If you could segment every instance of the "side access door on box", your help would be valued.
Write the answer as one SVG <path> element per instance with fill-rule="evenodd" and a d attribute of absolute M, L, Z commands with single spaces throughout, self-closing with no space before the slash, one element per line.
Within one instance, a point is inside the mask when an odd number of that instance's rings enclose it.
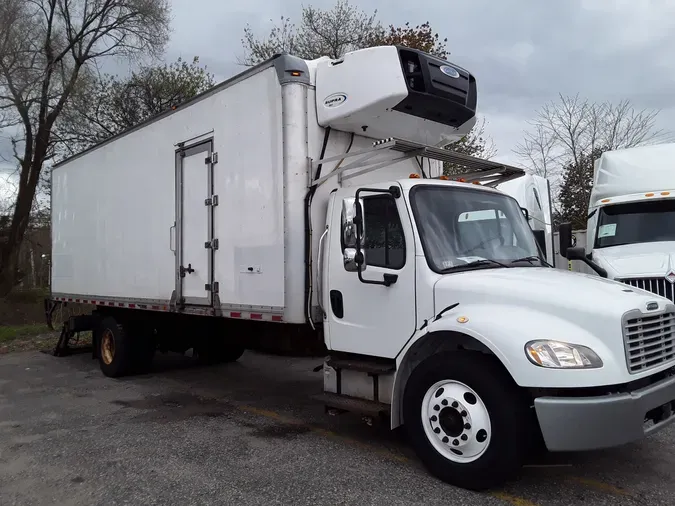
<path fill-rule="evenodd" d="M 214 206 L 217 205 L 217 196 L 213 194 L 213 174 L 214 166 L 217 161 L 217 153 L 213 153 L 213 139 L 178 148 L 175 155 L 176 173 L 176 301 L 179 306 L 188 305 L 212 306 L 218 287 L 213 281 L 214 253 L 218 246 L 218 242 L 213 233 Z"/>

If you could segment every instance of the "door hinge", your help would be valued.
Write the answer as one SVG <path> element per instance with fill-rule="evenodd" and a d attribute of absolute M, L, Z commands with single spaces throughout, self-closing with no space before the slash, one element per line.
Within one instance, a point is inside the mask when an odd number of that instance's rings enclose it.
<path fill-rule="evenodd" d="M 216 195 L 212 195 L 212 196 L 206 199 L 205 200 L 205 205 L 208 206 L 217 206 L 218 204 L 218 196 Z"/>
<path fill-rule="evenodd" d="M 205 242 L 205 248 L 209 249 L 210 248 L 214 250 L 217 250 L 219 246 L 219 242 L 218 239 L 213 239 L 213 240 Z"/>
<path fill-rule="evenodd" d="M 216 152 L 214 152 L 205 158 L 205 163 L 208 164 L 213 164 L 211 165 L 217 164 L 218 160 L 218 153 Z"/>
<path fill-rule="evenodd" d="M 214 284 L 205 284 L 205 290 L 214 293 L 219 293 L 219 283 L 217 282 L 212 283 Z"/>

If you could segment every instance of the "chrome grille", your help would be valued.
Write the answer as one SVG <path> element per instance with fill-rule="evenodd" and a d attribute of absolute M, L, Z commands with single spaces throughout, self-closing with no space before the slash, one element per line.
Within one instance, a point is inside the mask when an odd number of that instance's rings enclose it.
<path fill-rule="evenodd" d="M 627 365 L 630 373 L 639 373 L 675 359 L 675 312 L 670 312 L 646 316 L 639 313 L 628 314 L 624 321 L 623 330 Z"/>
<path fill-rule="evenodd" d="M 658 278 L 641 278 L 621 279 L 620 281 L 631 286 L 648 291 L 655 294 L 666 298 L 675 303 L 675 290 L 673 284 L 663 277 Z"/>

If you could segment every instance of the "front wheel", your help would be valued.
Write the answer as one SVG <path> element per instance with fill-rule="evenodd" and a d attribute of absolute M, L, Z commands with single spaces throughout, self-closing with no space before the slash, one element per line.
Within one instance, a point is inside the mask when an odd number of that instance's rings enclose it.
<path fill-rule="evenodd" d="M 404 393 L 403 408 L 405 425 L 414 450 L 431 473 L 448 483 L 471 490 L 483 490 L 497 486 L 515 476 L 521 467 L 526 449 L 527 425 L 527 405 L 519 389 L 494 357 L 472 352 L 451 352 L 432 356 L 418 365 L 410 376 Z"/>

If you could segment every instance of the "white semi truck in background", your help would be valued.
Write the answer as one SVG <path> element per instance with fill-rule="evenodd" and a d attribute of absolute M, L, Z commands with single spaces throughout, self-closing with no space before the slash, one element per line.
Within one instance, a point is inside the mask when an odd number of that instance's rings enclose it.
<path fill-rule="evenodd" d="M 559 231 L 560 253 L 573 262 L 573 270 L 581 261 L 602 277 L 613 279 L 634 287 L 646 290 L 675 302 L 675 172 L 673 163 L 675 159 L 675 143 L 666 143 L 604 152 L 595 162 L 593 184 L 590 200 L 585 244 L 573 244 L 570 224 L 562 224 Z"/>
<path fill-rule="evenodd" d="M 538 434 L 550 451 L 593 450 L 635 441 L 670 424 L 675 396 L 675 358 L 671 349 L 675 306 L 665 298 L 617 283 L 549 267 L 517 200 L 493 187 L 525 175 L 521 169 L 454 153 L 446 147 L 467 133 L 475 122 L 477 91 L 475 77 L 467 70 L 419 51 L 389 46 L 354 51 L 337 60 L 323 58 L 309 62 L 283 54 L 248 70 L 180 106 L 60 163 L 52 172 L 52 303 L 77 302 L 96 305 L 94 313 L 68 319 L 56 352 L 62 352 L 76 331 L 93 330 L 94 353 L 105 376 L 115 377 L 145 370 L 156 350 L 183 352 L 191 348 L 210 362 L 236 361 L 246 348 L 246 335 L 277 329 L 278 335 L 310 333 L 326 343 L 321 402 L 334 409 L 388 417 L 391 428 L 404 426 L 414 449 L 431 473 L 450 483 L 475 490 L 495 486 L 516 474 Z M 454 182 L 443 176 L 443 162 L 466 168 Z"/>

